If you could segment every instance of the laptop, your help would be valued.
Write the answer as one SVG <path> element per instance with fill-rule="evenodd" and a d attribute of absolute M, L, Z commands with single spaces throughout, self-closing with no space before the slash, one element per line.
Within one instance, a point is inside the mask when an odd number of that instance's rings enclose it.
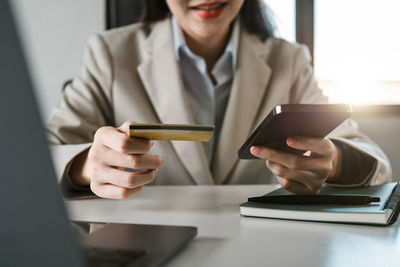
<path fill-rule="evenodd" d="M 186 245 L 196 234 L 198 230 L 194 227 L 118 224 L 99 225 L 80 222 L 72 225 L 68 220 L 66 210 L 60 194 L 48 147 L 25 62 L 8 1 L 0 1 L 0 32 L 2 37 L 0 43 L 0 140 L 1 144 L 0 163 L 0 241 L 0 266 L 156 266 L 164 263 Z"/>

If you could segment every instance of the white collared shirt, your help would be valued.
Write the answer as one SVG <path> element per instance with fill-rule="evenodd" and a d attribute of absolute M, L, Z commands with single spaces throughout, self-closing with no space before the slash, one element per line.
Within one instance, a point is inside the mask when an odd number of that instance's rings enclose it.
<path fill-rule="evenodd" d="M 209 142 L 202 143 L 209 163 L 211 164 L 214 151 L 220 133 L 234 75 L 236 68 L 237 55 L 239 38 L 239 23 L 237 19 L 234 23 L 229 41 L 223 53 L 216 63 L 212 70 L 212 74 L 216 82 L 215 86 L 207 72 L 207 67 L 204 59 L 194 54 L 189 48 L 186 43 L 182 32 L 175 17 L 172 15 L 172 22 L 175 56 L 179 64 L 183 82 L 193 117 L 196 124 L 208 124 L 215 125 L 215 131 L 213 136 Z"/>

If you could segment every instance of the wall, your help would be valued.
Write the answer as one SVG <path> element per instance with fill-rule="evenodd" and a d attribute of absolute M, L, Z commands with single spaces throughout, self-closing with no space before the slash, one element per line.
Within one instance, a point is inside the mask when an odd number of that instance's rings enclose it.
<path fill-rule="evenodd" d="M 58 101 L 60 96 L 63 83 L 67 80 L 77 75 L 79 72 L 82 61 L 82 57 L 86 43 L 90 35 L 103 30 L 105 23 L 105 5 L 103 0 L 13 0 L 11 1 L 23 41 L 37 93 L 43 118 L 46 120 L 52 108 Z"/>

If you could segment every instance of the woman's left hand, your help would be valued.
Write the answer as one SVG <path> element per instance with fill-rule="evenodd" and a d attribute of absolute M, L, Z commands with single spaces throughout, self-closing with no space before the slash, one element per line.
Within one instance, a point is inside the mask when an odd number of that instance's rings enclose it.
<path fill-rule="evenodd" d="M 302 155 L 291 153 L 283 152 L 269 148 L 260 146 L 252 146 L 251 153 L 255 156 L 264 159 L 268 168 L 276 175 L 279 182 L 283 188 L 297 194 L 318 194 L 321 188 L 326 181 L 334 180 L 340 174 L 341 156 L 340 149 L 330 140 L 326 138 L 294 137 L 287 138 L 287 146 L 300 150 L 309 151 Z"/>

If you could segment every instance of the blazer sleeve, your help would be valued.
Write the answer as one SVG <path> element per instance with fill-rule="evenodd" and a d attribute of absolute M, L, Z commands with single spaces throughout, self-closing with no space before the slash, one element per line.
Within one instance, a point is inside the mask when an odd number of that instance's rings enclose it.
<path fill-rule="evenodd" d="M 355 186 L 379 184 L 391 181 L 391 167 L 388 158 L 378 145 L 365 135 L 358 130 L 358 125 L 354 120 L 348 119 L 332 132 L 328 136 L 333 142 L 341 147 L 346 146 L 346 149 L 342 149 L 348 153 L 353 153 L 353 156 L 346 156 L 342 158 L 346 161 L 341 165 L 351 169 L 353 164 L 355 168 L 363 168 L 357 171 L 351 173 L 362 173 L 363 176 L 353 181 L 354 177 L 340 177 L 334 185 L 337 186 Z M 297 51 L 295 58 L 294 65 L 293 78 L 293 85 L 291 91 L 290 99 L 291 103 L 328 103 L 328 98 L 324 96 L 315 79 L 308 50 L 305 46 L 300 46 Z M 361 163 L 351 162 L 345 160 L 360 158 Z"/>
<path fill-rule="evenodd" d="M 105 42 L 100 35 L 95 35 L 90 40 L 84 56 L 84 63 L 79 76 L 74 79 L 65 89 L 61 97 L 59 104 L 52 110 L 46 126 L 47 134 L 57 175 L 64 192 L 74 188 L 68 176 L 68 171 L 72 161 L 77 155 L 90 147 L 93 141 L 94 135 L 98 128 L 108 125 L 113 125 L 112 89 L 113 75 L 113 67 L 110 54 Z"/>

